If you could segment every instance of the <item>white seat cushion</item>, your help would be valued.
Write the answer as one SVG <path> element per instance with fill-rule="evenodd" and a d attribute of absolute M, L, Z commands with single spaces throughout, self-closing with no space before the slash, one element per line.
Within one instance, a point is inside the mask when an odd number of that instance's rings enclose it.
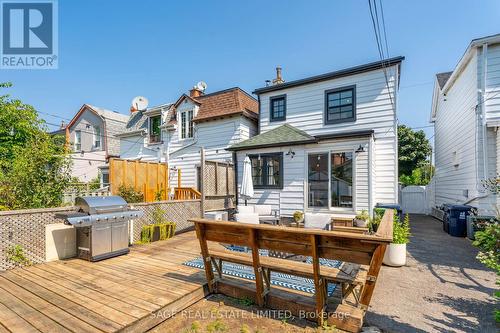
<path fill-rule="evenodd" d="M 259 224 L 259 215 L 256 213 L 236 213 L 235 216 L 236 221 L 240 223 L 255 224 Z"/>
<path fill-rule="evenodd" d="M 331 215 L 329 214 L 317 213 L 305 213 L 304 224 L 304 228 L 315 229 L 319 229 L 326 230 L 330 224 L 331 222 Z"/>
<path fill-rule="evenodd" d="M 255 213 L 257 213 L 261 216 L 271 216 L 272 214 L 272 206 L 270 205 L 255 205 L 254 208 Z"/>
<path fill-rule="evenodd" d="M 246 214 L 249 213 L 255 213 L 254 208 L 254 206 L 250 205 L 251 206 L 238 205 L 237 208 L 238 213 Z"/>

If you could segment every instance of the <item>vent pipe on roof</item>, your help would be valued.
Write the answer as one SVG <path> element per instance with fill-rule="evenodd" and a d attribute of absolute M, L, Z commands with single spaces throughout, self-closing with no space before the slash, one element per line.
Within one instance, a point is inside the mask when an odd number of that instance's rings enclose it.
<path fill-rule="evenodd" d="M 276 78 L 272 80 L 273 85 L 275 85 L 280 84 L 285 82 L 282 77 L 282 69 L 279 65 L 277 68 L 276 66 Z"/>

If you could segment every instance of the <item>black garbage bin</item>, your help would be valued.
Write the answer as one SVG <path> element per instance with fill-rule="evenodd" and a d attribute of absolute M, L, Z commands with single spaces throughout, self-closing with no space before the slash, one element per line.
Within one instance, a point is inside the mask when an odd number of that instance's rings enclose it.
<path fill-rule="evenodd" d="M 444 210 L 443 219 L 443 231 L 447 233 L 449 233 L 449 210 L 452 205 L 453 204 L 443 204 L 442 207 L 443 212 Z"/>
<path fill-rule="evenodd" d="M 396 210 L 400 221 L 402 222 L 403 220 L 403 213 L 400 205 L 391 203 L 389 204 L 381 203 L 377 203 L 376 206 L 376 208 L 393 209 L 395 209 Z"/>
<path fill-rule="evenodd" d="M 471 214 L 471 210 L 474 207 L 467 205 L 446 205 L 447 212 L 445 216 L 445 220 L 447 225 L 447 231 L 451 236 L 460 237 L 465 237 L 467 234 L 467 216 Z"/>

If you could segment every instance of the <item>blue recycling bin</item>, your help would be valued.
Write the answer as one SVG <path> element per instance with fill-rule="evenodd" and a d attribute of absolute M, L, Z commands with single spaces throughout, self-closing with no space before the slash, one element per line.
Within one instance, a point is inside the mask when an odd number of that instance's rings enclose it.
<path fill-rule="evenodd" d="M 445 212 L 446 212 L 444 220 L 446 225 L 447 232 L 452 236 L 459 237 L 465 237 L 467 234 L 467 216 L 471 214 L 471 210 L 474 207 L 467 205 L 445 205 Z"/>

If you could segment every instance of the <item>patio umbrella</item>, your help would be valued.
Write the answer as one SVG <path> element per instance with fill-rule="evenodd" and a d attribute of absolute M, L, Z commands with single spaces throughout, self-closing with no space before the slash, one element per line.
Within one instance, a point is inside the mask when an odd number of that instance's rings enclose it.
<path fill-rule="evenodd" d="M 253 183 L 251 169 L 251 164 L 250 160 L 248 156 L 246 156 L 244 160 L 243 167 L 243 174 L 242 183 L 240 191 L 241 197 L 242 195 L 245 199 L 245 207 L 247 204 L 247 200 L 248 198 L 252 198 L 254 194 Z"/>

